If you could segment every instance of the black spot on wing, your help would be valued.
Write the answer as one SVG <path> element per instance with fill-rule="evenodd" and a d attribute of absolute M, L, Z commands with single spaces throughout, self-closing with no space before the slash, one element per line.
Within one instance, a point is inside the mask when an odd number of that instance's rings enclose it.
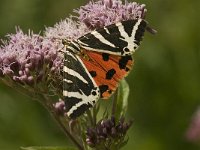
<path fill-rule="evenodd" d="M 128 21 L 123 21 L 122 24 L 124 27 L 125 32 L 129 35 L 130 38 L 132 33 L 132 32 L 135 25 L 137 21 L 137 20 L 126 20 Z"/>
<path fill-rule="evenodd" d="M 119 61 L 119 67 L 120 69 L 124 69 L 128 70 L 126 68 L 128 67 L 126 67 L 129 60 L 132 60 L 132 57 L 130 56 L 122 56 L 120 60 Z"/>
<path fill-rule="evenodd" d="M 125 48 L 124 49 L 125 52 L 129 52 L 130 51 L 127 47 Z"/>
<path fill-rule="evenodd" d="M 110 69 L 106 74 L 106 79 L 111 80 L 115 74 L 116 73 L 115 69 Z"/>
<path fill-rule="evenodd" d="M 108 90 L 108 93 L 111 94 L 112 94 L 113 91 L 112 90 Z"/>
<path fill-rule="evenodd" d="M 104 61 L 108 61 L 109 59 L 109 54 L 105 53 L 102 53 L 102 57 Z"/>
<path fill-rule="evenodd" d="M 130 69 L 126 67 L 125 70 L 127 73 Z"/>
<path fill-rule="evenodd" d="M 96 91 L 92 91 L 92 95 L 95 96 L 97 95 Z"/>
<path fill-rule="evenodd" d="M 109 85 L 100 85 L 99 87 L 101 96 L 102 98 L 102 94 L 107 91 L 109 87 L 107 86 Z"/>
<path fill-rule="evenodd" d="M 97 75 L 96 71 L 91 71 L 89 72 L 92 77 L 96 77 Z"/>

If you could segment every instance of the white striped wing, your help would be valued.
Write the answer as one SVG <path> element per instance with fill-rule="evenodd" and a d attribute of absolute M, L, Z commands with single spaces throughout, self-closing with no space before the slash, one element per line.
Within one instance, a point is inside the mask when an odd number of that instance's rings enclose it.
<path fill-rule="evenodd" d="M 77 42 L 79 43 L 80 47 L 85 48 L 83 49 L 94 51 L 116 55 L 124 56 L 126 55 L 130 55 L 135 52 L 135 51 L 139 46 L 145 31 L 147 25 L 146 21 L 141 19 L 136 19 L 138 20 L 130 20 L 124 21 L 101 28 L 93 31 L 79 38 Z"/>
<path fill-rule="evenodd" d="M 88 71 L 85 67 L 80 58 L 72 53 L 66 51 L 65 56 L 63 72 L 63 93 L 67 115 L 71 118 L 75 118 L 81 115 L 82 114 L 96 103 L 100 96 L 100 91 L 98 87 L 91 76 Z"/>

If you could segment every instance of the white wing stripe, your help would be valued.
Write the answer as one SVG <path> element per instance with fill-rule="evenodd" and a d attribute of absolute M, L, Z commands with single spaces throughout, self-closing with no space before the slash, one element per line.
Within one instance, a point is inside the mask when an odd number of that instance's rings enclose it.
<path fill-rule="evenodd" d="M 133 51 L 133 53 L 138 46 L 137 44 L 132 41 L 134 40 L 135 42 L 135 37 L 137 29 L 138 31 L 138 26 L 139 26 L 142 20 L 143 19 L 139 19 L 134 26 L 132 32 L 131 37 L 126 33 L 124 27 L 121 22 L 117 23 L 116 26 L 118 27 L 120 34 L 123 38 L 119 38 L 122 40 L 127 42 L 128 44 L 127 48 L 131 51 Z"/>
<path fill-rule="evenodd" d="M 118 27 L 120 34 L 123 38 L 119 38 L 122 40 L 128 43 L 127 47 L 130 51 L 134 51 L 134 47 L 137 46 L 133 41 L 134 39 L 135 38 L 131 36 L 130 38 L 129 36 L 125 31 L 124 27 L 121 22 L 120 22 L 116 24 Z"/>
<path fill-rule="evenodd" d="M 131 38 L 134 38 L 136 34 L 136 30 L 137 31 L 140 24 L 142 20 L 143 19 L 139 19 L 134 26 L 131 36 Z"/>
<path fill-rule="evenodd" d="M 115 45 L 111 43 L 107 40 L 99 33 L 97 31 L 93 31 L 92 33 L 91 31 L 91 34 L 101 41 L 101 42 L 114 48 L 115 48 Z"/>
<path fill-rule="evenodd" d="M 94 96 L 92 95 L 87 96 L 83 94 L 81 94 L 78 92 L 73 92 L 63 91 L 63 95 L 66 95 L 68 97 L 74 97 L 80 99 L 82 99 L 82 101 L 73 106 L 67 113 L 68 116 L 70 116 L 74 111 L 78 109 L 81 105 L 91 103 L 89 104 L 94 105 L 93 101 L 95 101 L 95 103 L 98 99 L 99 95 Z"/>
<path fill-rule="evenodd" d="M 66 67 L 67 66 L 64 66 L 63 71 L 71 75 L 76 77 L 85 83 L 88 84 L 88 82 L 77 72 L 71 69 Z"/>
<path fill-rule="evenodd" d="M 71 80 L 63 79 L 63 81 L 69 83 L 73 83 Z"/>

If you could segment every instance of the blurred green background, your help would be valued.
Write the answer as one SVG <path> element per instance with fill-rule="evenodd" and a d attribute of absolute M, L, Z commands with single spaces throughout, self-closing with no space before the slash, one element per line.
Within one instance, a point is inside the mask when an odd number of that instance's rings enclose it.
<path fill-rule="evenodd" d="M 191 116 L 200 104 L 200 24 L 199 10 L 200 4 L 200 0 L 179 0 L 175 1 L 169 0 L 138 0 L 137 2 L 146 4 L 148 11 L 146 18 L 152 27 L 159 31 L 156 36 L 146 33 L 143 43 L 135 55 L 135 65 L 133 70 L 127 78 L 131 88 L 131 93 L 129 99 L 129 104 L 128 117 L 134 119 L 134 124 L 129 132 L 129 144 L 123 149 L 128 150 L 132 149 L 136 150 L 196 150 L 200 149 L 200 144 L 188 142 L 185 137 L 185 133 L 191 120 Z M 36 102 L 30 101 L 28 97 L 22 95 L 10 88 L 1 84 L 0 87 L 0 150 L 16 150 L 21 146 L 42 145 L 40 146 L 48 145 L 55 146 L 71 144 L 45 109 Z M 61 0 L 57 1 L 53 0 L 0 0 L 0 38 L 4 38 L 7 33 L 15 33 L 15 26 L 20 26 L 26 33 L 30 28 L 37 33 L 45 28 L 43 26 L 52 26 L 61 19 L 69 16 L 73 9 L 87 3 L 87 0 Z"/>

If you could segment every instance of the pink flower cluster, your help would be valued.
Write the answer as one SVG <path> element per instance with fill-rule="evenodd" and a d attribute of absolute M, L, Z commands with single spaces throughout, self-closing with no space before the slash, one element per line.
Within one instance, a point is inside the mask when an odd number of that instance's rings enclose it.
<path fill-rule="evenodd" d="M 62 62 L 62 58 L 58 56 L 58 52 L 56 51 L 60 48 L 59 47 L 55 42 L 49 39 L 47 39 L 37 34 L 29 33 L 28 35 L 23 33 L 22 30 L 18 29 L 16 34 L 10 34 L 6 37 L 8 37 L 8 43 L 3 45 L 0 50 L 0 73 L 3 77 L 6 76 L 15 81 L 19 82 L 23 84 L 27 84 L 29 85 L 39 81 L 44 77 L 47 68 L 49 73 L 53 71 L 53 72 L 57 71 L 58 72 L 60 71 L 60 67 Z"/>
<path fill-rule="evenodd" d="M 121 21 L 130 19 L 143 18 L 145 17 L 146 10 L 144 4 L 141 5 L 135 2 L 128 3 L 126 0 L 124 5 L 121 0 L 101 0 L 94 2 L 92 1 L 78 9 L 74 10 L 77 14 L 77 16 L 73 16 L 59 22 L 53 27 L 49 27 L 44 31 L 44 35 L 34 34 L 29 32 L 28 34 L 23 33 L 22 30 L 18 29 L 16 34 L 8 34 L 8 40 L 3 42 L 4 43 L 0 48 L 0 76 L 5 78 L 5 76 L 13 81 L 19 82 L 19 83 L 31 85 L 40 81 L 47 80 L 46 76 L 57 74 L 61 74 L 62 63 L 63 57 L 59 52 L 63 47 L 61 40 L 64 39 L 73 40 L 78 38 L 89 32 L 94 29 L 115 23 Z"/>

